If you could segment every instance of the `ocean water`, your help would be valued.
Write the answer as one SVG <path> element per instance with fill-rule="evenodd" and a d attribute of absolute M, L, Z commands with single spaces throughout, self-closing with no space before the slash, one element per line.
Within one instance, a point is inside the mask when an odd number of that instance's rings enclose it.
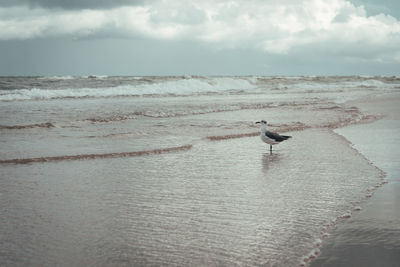
<path fill-rule="evenodd" d="M 400 92 L 400 77 L 203 77 L 195 76 L 173 77 L 69 77 L 0 77 L 0 263 L 9 266 L 155 266 L 294 266 L 305 265 L 318 255 L 321 243 L 337 223 L 347 218 L 368 200 L 371 192 L 385 183 L 384 173 L 333 129 L 353 124 L 370 122 L 380 118 L 380 114 L 366 114 L 346 101 Z M 276 146 L 272 155 L 258 137 L 259 128 L 253 123 L 261 119 L 267 120 L 272 130 L 292 135 L 292 139 Z"/>

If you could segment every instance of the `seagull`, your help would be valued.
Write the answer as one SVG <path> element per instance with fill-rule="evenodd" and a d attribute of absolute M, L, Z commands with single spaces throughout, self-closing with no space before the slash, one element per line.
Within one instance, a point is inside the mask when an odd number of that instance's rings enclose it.
<path fill-rule="evenodd" d="M 267 128 L 267 123 L 265 120 L 261 120 L 261 121 L 256 122 L 256 124 L 261 124 L 261 136 L 262 141 L 270 145 L 270 153 L 272 153 L 272 145 L 278 144 L 283 141 L 288 139 L 292 137 L 290 136 L 280 135 L 276 133 L 268 131 Z"/>

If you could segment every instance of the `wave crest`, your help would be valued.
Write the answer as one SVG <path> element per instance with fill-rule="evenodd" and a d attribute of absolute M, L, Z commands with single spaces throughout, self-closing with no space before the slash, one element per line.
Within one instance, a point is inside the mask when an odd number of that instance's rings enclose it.
<path fill-rule="evenodd" d="M 0 91 L 0 101 L 35 100 L 59 99 L 68 98 L 99 98 L 112 97 L 135 96 L 158 95 L 181 95 L 200 94 L 212 92 L 222 92 L 232 90 L 242 90 L 254 88 L 255 86 L 249 78 L 231 77 L 195 77 L 197 78 L 174 79 L 170 79 L 166 81 L 150 82 L 135 84 L 126 84 L 113 87 L 93 88 L 73 88 L 51 89 L 34 88 L 28 89 L 4 90 Z"/>
<path fill-rule="evenodd" d="M 32 124 L 26 125 L 9 125 L 11 126 L 4 125 L 0 125 L 0 129 L 19 129 L 36 128 L 52 128 L 56 126 L 52 123 L 48 122 L 45 123 Z"/>
<path fill-rule="evenodd" d="M 35 163 L 52 162 L 72 160 L 92 159 L 107 158 L 133 157 L 140 156 L 160 154 L 169 153 L 179 151 L 183 151 L 191 149 L 193 145 L 184 145 L 177 147 L 172 147 L 161 149 L 147 150 L 143 151 L 123 152 L 112 153 L 96 154 L 90 154 L 70 155 L 58 156 L 46 157 L 30 158 L 14 159 L 4 160 L 0 160 L 0 164 L 22 164 Z"/>

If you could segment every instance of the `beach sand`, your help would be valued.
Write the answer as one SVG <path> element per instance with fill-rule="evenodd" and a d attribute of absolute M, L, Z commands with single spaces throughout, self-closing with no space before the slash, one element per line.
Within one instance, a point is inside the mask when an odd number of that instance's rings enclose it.
<path fill-rule="evenodd" d="M 320 256 L 311 264 L 312 267 L 331 266 L 400 266 L 400 163 L 400 100 L 398 96 L 387 96 L 355 102 L 352 103 L 366 112 L 384 115 L 382 119 L 369 124 L 352 125 L 335 131 L 344 136 L 363 154 L 376 166 L 386 172 L 387 184 L 377 190 L 365 204 L 361 211 L 353 213 L 352 217 L 346 221 L 337 225 L 337 227 L 323 243 Z"/>

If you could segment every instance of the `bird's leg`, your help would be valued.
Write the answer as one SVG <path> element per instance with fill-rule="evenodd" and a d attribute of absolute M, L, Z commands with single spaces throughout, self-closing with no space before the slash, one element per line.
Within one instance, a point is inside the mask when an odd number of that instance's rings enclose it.
<path fill-rule="evenodd" d="M 270 152 L 272 155 L 272 145 L 270 143 Z"/>

